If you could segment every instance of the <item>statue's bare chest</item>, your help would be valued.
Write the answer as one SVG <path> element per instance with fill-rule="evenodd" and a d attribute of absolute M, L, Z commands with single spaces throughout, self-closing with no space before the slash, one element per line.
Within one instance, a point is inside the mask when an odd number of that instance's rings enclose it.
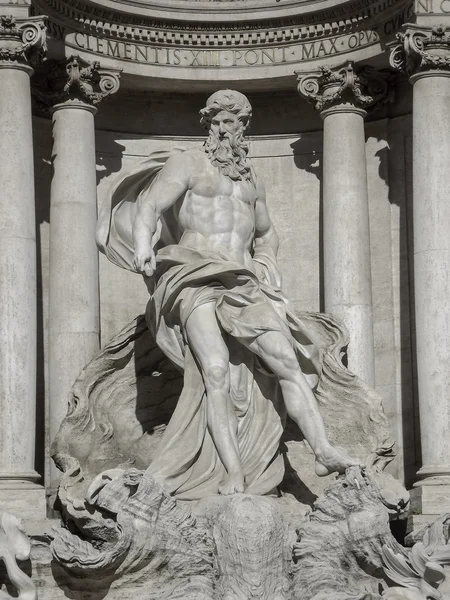
<path fill-rule="evenodd" d="M 241 206 L 247 210 L 249 207 L 254 208 L 256 200 L 256 189 L 253 183 L 248 181 L 234 181 L 228 177 L 220 173 L 216 168 L 210 167 L 205 173 L 195 178 L 190 193 L 191 200 L 205 201 L 216 204 L 227 205 L 232 209 L 233 205 L 238 211 Z"/>

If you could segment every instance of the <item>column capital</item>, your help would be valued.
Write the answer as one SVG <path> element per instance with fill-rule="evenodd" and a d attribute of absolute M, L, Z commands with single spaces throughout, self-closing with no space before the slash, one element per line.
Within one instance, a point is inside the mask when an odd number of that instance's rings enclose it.
<path fill-rule="evenodd" d="M 406 24 L 396 36 L 397 42 L 391 44 L 390 64 L 395 69 L 408 75 L 413 80 L 424 76 L 435 75 L 450 76 L 450 33 L 444 25 L 430 27 L 414 24 Z"/>
<path fill-rule="evenodd" d="M 83 108 L 95 112 L 96 108 L 105 97 L 118 91 L 120 83 L 120 71 L 102 69 L 98 60 L 90 63 L 73 54 L 70 58 L 61 61 L 53 60 L 46 61 L 45 65 L 34 78 L 32 90 L 33 94 L 33 99 L 41 110 L 51 111 L 63 108 Z"/>
<path fill-rule="evenodd" d="M 319 67 L 318 71 L 308 74 L 298 72 L 298 92 L 312 103 L 316 109 L 327 114 L 331 112 L 360 112 L 364 117 L 366 109 L 378 107 L 390 100 L 390 83 L 392 75 L 386 72 L 377 70 L 369 66 L 364 66 L 357 69 L 352 61 L 349 61 L 342 66 L 335 68 L 331 68 L 327 66 Z"/>
<path fill-rule="evenodd" d="M 40 62 L 43 58 L 47 49 L 46 42 L 46 27 L 45 25 L 46 17 L 41 17 L 17 18 L 11 15 L 0 15 L 0 68 L 18 68 L 27 70 L 32 73 L 31 67 Z"/>

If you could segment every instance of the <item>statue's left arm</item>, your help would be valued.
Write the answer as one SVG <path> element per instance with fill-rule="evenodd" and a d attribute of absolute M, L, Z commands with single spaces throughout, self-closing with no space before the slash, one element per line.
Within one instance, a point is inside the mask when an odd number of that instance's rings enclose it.
<path fill-rule="evenodd" d="M 254 261 L 260 266 L 258 275 L 260 279 L 275 287 L 281 287 L 281 274 L 278 267 L 277 260 L 277 256 L 279 244 L 279 238 L 272 222 L 267 208 L 264 184 L 259 180 L 256 185 L 257 191 L 257 197 L 255 205 L 255 220 Z"/>

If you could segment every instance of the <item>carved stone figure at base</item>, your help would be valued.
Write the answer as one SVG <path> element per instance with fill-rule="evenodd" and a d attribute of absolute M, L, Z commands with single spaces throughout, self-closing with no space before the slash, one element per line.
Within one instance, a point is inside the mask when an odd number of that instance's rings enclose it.
<path fill-rule="evenodd" d="M 98 240 L 100 247 L 113 262 L 141 273 L 146 277 L 151 294 L 146 316 L 160 349 L 186 373 L 184 389 L 150 472 L 169 491 L 190 499 L 213 493 L 267 493 L 281 482 L 283 471 L 278 451 L 285 411 L 297 425 L 316 455 L 317 475 L 341 472 L 357 462 L 336 449 L 329 442 L 313 391 L 317 384 L 320 367 L 317 346 L 304 324 L 291 310 L 280 289 L 281 278 L 276 261 L 278 238 L 268 213 L 263 182 L 250 161 L 245 133 L 250 123 L 251 107 L 246 97 L 236 91 L 224 90 L 212 95 L 201 113 L 201 119 L 209 133 L 204 149 L 173 153 L 156 166 L 152 156 L 139 173 L 134 169 L 120 178 L 111 192 L 111 203 L 100 219 Z"/>
<path fill-rule="evenodd" d="M 17 562 L 29 560 L 31 549 L 30 542 L 22 527 L 20 520 L 13 515 L 5 512 L 0 514 L 0 588 L 5 583 L 12 585 L 16 593 L 12 596 L 0 589 L 0 600 L 9 600 L 13 598 L 18 598 L 18 600 L 37 600 L 37 593 L 35 585 L 29 576 L 18 566 Z M 6 570 L 7 578 L 3 579 L 1 566 L 2 562 Z"/>

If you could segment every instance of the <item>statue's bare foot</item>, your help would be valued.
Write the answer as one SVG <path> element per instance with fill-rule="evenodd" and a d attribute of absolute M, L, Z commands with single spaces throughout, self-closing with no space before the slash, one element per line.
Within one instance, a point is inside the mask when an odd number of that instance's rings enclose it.
<path fill-rule="evenodd" d="M 327 476 L 334 472 L 341 474 L 344 473 L 347 468 L 353 466 L 358 466 L 359 462 L 338 451 L 330 445 L 324 451 L 316 455 L 315 470 L 316 474 L 321 477 Z"/>
<path fill-rule="evenodd" d="M 219 493 L 222 495 L 230 495 L 244 492 L 244 478 L 242 473 L 238 472 L 239 473 L 230 473 L 226 475 L 222 482 L 219 486 Z"/>

